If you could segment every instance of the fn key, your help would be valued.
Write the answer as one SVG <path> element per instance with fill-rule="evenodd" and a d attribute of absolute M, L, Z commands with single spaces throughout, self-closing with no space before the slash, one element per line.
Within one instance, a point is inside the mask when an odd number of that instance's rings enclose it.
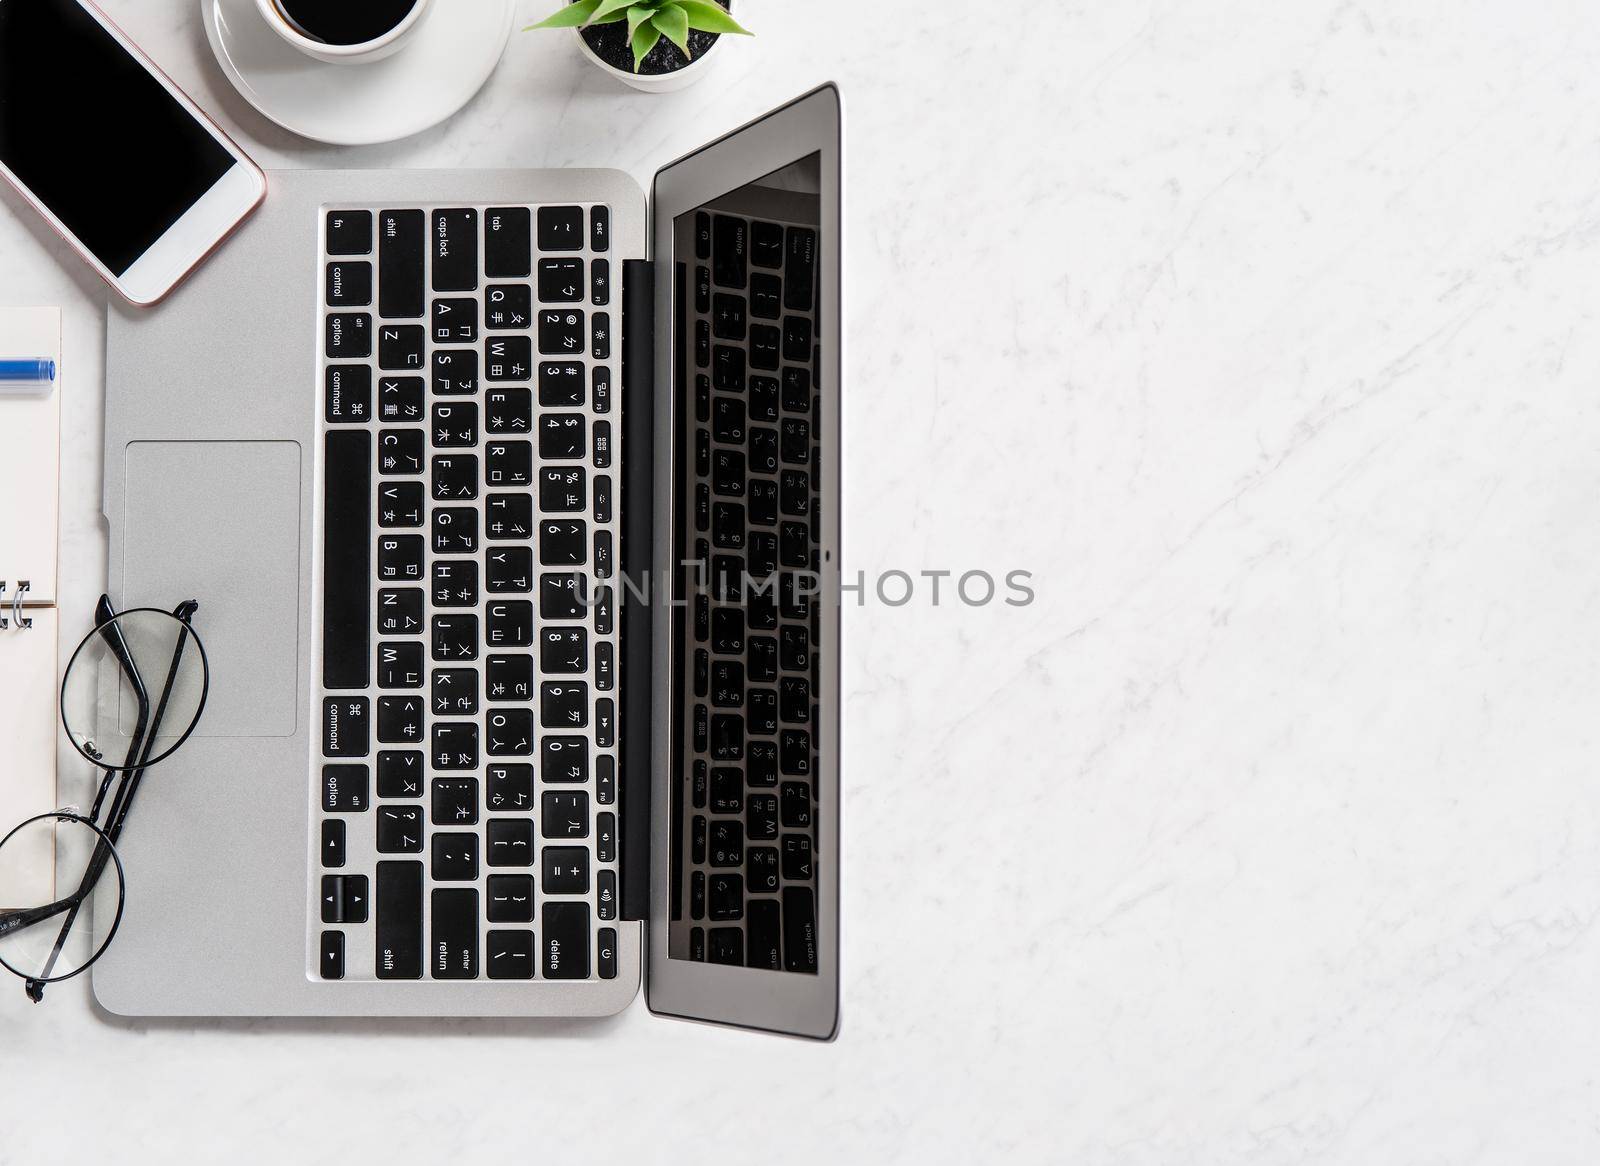
<path fill-rule="evenodd" d="M 545 903 L 543 910 L 543 933 L 540 946 L 544 977 L 548 979 L 586 979 L 589 975 L 590 920 L 587 903 Z"/>

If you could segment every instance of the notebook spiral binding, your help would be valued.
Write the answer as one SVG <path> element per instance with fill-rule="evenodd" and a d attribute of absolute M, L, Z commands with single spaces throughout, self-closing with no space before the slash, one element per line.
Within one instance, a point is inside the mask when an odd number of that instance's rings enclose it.
<path fill-rule="evenodd" d="M 4 614 L 0 614 L 0 630 L 7 630 L 14 622 L 20 630 L 29 630 L 33 625 L 32 618 L 24 617 L 22 611 L 23 597 L 31 586 L 30 580 L 19 580 L 10 601 L 11 616 L 7 618 Z M 7 582 L 0 579 L 0 611 L 3 611 Z"/>

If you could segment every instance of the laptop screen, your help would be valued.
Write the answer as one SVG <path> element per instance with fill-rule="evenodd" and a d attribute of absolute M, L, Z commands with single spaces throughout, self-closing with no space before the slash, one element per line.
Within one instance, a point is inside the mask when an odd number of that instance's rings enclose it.
<path fill-rule="evenodd" d="M 671 843 L 669 958 L 806 975 L 818 972 L 817 783 L 821 521 L 824 504 L 819 459 L 821 336 L 821 155 L 814 153 L 678 216 L 674 221 L 675 357 L 674 650 Z"/>

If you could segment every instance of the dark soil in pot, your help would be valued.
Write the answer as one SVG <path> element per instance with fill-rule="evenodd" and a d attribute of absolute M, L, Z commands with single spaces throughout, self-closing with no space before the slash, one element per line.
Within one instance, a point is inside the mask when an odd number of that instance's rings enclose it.
<path fill-rule="evenodd" d="M 638 72 L 644 75 L 659 75 L 674 72 L 703 56 L 719 38 L 719 34 L 691 30 L 688 40 L 690 55 L 686 58 L 681 50 L 664 37 L 645 57 Z M 634 62 L 629 40 L 626 20 L 583 28 L 579 32 L 593 51 L 606 63 L 624 72 L 634 72 Z M 730 8 L 729 0 L 716 0 L 725 10 Z"/>

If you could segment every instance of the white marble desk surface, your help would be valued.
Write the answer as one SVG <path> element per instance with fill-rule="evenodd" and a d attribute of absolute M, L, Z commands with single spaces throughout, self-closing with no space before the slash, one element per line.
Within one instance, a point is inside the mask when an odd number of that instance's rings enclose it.
<path fill-rule="evenodd" d="M 339 151 L 303 143 L 267 124 L 229 90 L 206 50 L 194 0 L 108 0 L 112 15 L 268 166 L 622 166 L 640 177 L 700 141 L 828 77 L 844 86 L 849 124 L 849 553 L 862 569 L 1031 569 L 1039 599 L 1029 608 L 873 604 L 856 616 L 848 664 L 847 1009 L 840 1042 L 819 1047 L 660 1021 L 638 1006 L 612 1023 L 115 1023 L 91 1011 L 81 984 L 34 1008 L 0 982 L 0 1163 L 58 1161 L 60 1145 L 131 1161 L 653 1161 L 694 1154 L 713 1162 L 1590 1163 L 1600 1159 L 1595 1063 L 1600 1055 L 1600 799 L 1595 786 L 1600 660 L 1600 10 L 1553 0 L 1360 6 L 1326 0 L 955 5 L 747 0 L 758 37 L 682 96 L 649 99 L 612 87 L 559 36 L 518 34 L 487 91 L 446 126 L 393 146 Z M 105 566 L 98 509 L 103 289 L 8 197 L 0 210 L 0 303 L 63 303 L 68 331 L 63 500 L 64 646 L 82 633 Z"/>

